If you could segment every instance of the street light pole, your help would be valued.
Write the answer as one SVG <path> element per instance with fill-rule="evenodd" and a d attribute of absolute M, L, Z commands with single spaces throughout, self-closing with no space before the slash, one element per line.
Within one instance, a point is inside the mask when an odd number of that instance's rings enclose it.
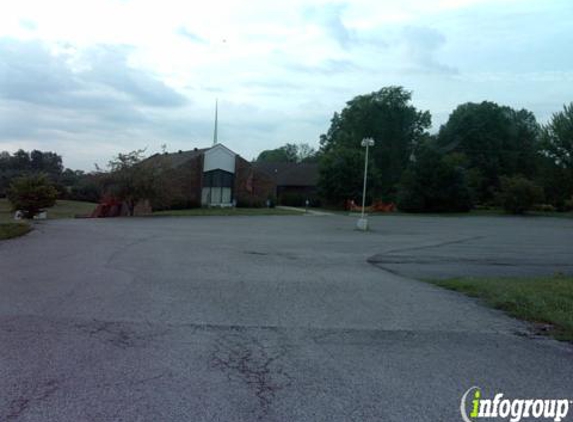
<path fill-rule="evenodd" d="M 369 149 L 370 146 L 374 146 L 374 140 L 371 138 L 364 138 L 361 143 L 361 146 L 366 148 L 365 157 L 364 175 L 363 186 L 362 205 L 361 218 L 358 220 L 357 227 L 360 230 L 368 230 L 368 222 L 365 216 L 365 202 L 367 182 L 368 161 Z"/>

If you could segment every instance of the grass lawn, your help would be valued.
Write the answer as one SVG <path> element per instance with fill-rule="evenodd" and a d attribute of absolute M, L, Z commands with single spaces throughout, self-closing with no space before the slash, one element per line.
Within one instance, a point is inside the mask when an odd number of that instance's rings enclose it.
<path fill-rule="evenodd" d="M 21 222 L 14 222 L 12 223 L 0 223 L 0 240 L 3 240 L 18 237 L 28 233 L 31 229 L 30 225 L 24 222 L 20 223 Z"/>
<path fill-rule="evenodd" d="M 26 222 L 17 222 L 13 220 L 13 215 L 9 201 L 4 198 L 0 198 L 0 240 L 8 239 L 24 235 L 33 229 L 30 224 Z M 63 200 L 59 200 L 54 207 L 48 209 L 48 219 L 72 218 L 78 214 L 89 214 L 95 208 L 96 204 L 86 202 Z"/>
<path fill-rule="evenodd" d="M 67 200 L 58 200 L 55 206 L 48 209 L 48 218 L 53 219 L 74 218 L 75 215 L 89 215 L 96 208 L 97 204 L 88 202 L 77 201 Z"/>
<path fill-rule="evenodd" d="M 58 200 L 55 206 L 48 209 L 48 218 L 51 219 L 72 218 L 76 215 L 89 214 L 94 210 L 97 204 L 87 202 L 64 200 Z M 11 206 L 6 198 L 0 198 L 0 222 L 13 222 L 13 213 L 11 210 Z"/>
<path fill-rule="evenodd" d="M 252 216 L 275 215 L 301 215 L 300 212 L 292 210 L 286 210 L 274 208 L 195 208 L 191 209 L 159 211 L 153 213 L 153 216 Z"/>
<path fill-rule="evenodd" d="M 544 324 L 545 332 L 560 340 L 573 341 L 573 277 L 565 276 L 555 276 L 551 277 L 531 278 L 457 278 L 445 280 L 435 280 L 430 282 L 439 286 L 464 293 L 470 296 L 483 299 L 488 305 L 506 312 L 511 316 L 535 323 Z"/>
<path fill-rule="evenodd" d="M 387 213 L 383 213 L 379 212 L 375 213 L 369 213 L 369 216 L 375 217 L 382 216 L 394 216 L 433 217 L 474 217 L 478 216 L 487 217 L 517 217 L 528 218 L 543 217 L 566 218 L 573 219 L 573 212 L 570 211 L 566 212 L 552 212 L 532 211 L 525 213 L 527 214 L 519 215 L 509 214 L 500 209 L 481 210 L 472 210 L 469 212 L 433 213 L 408 213 L 399 211 Z M 361 212 L 355 212 L 352 213 L 357 215 Z"/>

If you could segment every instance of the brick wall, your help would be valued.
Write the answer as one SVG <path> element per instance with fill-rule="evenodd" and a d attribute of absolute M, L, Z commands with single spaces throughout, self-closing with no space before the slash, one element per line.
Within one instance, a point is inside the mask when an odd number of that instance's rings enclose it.
<path fill-rule="evenodd" d="M 164 191 L 160 197 L 152 204 L 153 210 L 175 208 L 184 208 L 199 207 L 201 204 L 201 191 L 203 171 L 203 156 L 200 155 L 191 159 L 175 169 L 168 169 L 162 172 Z"/>
<path fill-rule="evenodd" d="M 236 155 L 234 195 L 238 206 L 258 207 L 265 205 L 267 199 L 274 199 L 276 192 L 276 185 L 273 179 L 267 173 L 254 169 L 251 163 Z"/>

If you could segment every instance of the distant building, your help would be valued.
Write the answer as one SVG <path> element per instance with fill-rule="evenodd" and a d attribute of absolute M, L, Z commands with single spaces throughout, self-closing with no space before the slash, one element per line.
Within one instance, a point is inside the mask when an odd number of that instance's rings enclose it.
<path fill-rule="evenodd" d="M 173 207 L 180 208 L 203 206 L 231 206 L 235 204 L 245 206 L 260 206 L 265 204 L 267 200 L 275 195 L 276 187 L 274 179 L 265 172 L 254 167 L 250 163 L 222 144 L 218 143 L 211 147 L 171 153 L 155 154 L 144 161 L 144 165 L 155 165 L 160 166 L 169 183 L 169 191 L 163 201 L 162 207 L 169 208 Z"/>
<path fill-rule="evenodd" d="M 273 178 L 275 186 L 275 194 L 278 204 L 298 206 L 304 206 L 307 198 L 314 206 L 318 200 L 317 184 L 318 186 L 319 171 L 317 163 L 284 163 L 258 162 L 252 164 L 256 169 L 264 172 Z"/>

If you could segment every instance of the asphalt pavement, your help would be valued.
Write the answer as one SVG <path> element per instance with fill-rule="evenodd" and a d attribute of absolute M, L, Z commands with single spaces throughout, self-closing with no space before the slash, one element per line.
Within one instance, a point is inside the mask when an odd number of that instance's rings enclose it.
<path fill-rule="evenodd" d="M 357 232 L 350 216 L 301 216 L 132 218 L 46 221 L 24 238 L 0 242 L 0 421 L 225 421 L 460 421 L 460 398 L 469 387 L 480 386 L 484 396 L 499 392 L 514 398 L 573 398 L 573 346 L 537 336 L 530 326 L 483 306 L 475 300 L 414 279 L 463 275 L 535 275 L 571 272 L 573 220 L 548 218 L 387 216 L 371 218 L 371 232 Z"/>

